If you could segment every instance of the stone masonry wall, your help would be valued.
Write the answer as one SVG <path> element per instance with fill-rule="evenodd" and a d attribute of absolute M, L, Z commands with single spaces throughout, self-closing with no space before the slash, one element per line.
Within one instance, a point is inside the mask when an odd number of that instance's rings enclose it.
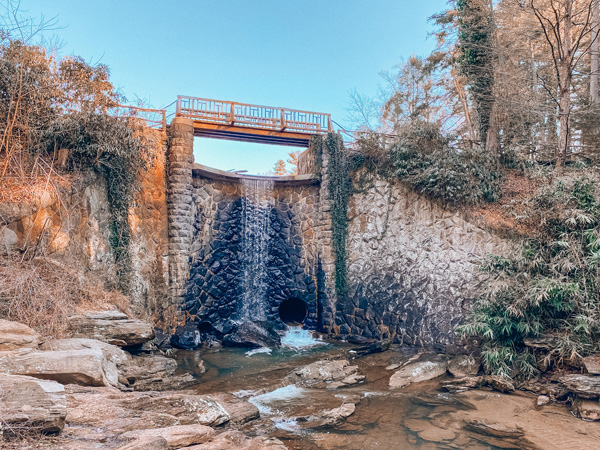
<path fill-rule="evenodd" d="M 473 298 L 477 296 L 485 278 L 478 268 L 480 260 L 490 253 L 501 254 L 509 250 L 511 244 L 465 220 L 459 211 L 449 211 L 417 194 L 398 182 L 376 179 L 371 187 L 352 196 L 349 205 L 348 265 L 349 295 L 344 299 L 338 299 L 335 330 L 342 335 L 357 335 L 372 338 L 393 338 L 398 342 L 421 345 L 444 345 L 454 342 L 453 329 L 465 315 Z"/>
<path fill-rule="evenodd" d="M 187 325 L 179 331 L 176 340 L 178 346 L 189 348 L 199 344 L 194 331 L 207 323 L 221 336 L 232 330 L 234 320 L 238 320 L 243 309 L 243 270 L 242 256 L 244 186 L 239 180 L 219 181 L 196 174 L 193 179 L 193 229 L 189 252 L 190 275 L 185 288 L 184 308 Z M 291 186 L 285 183 L 276 183 L 269 200 L 268 246 L 266 263 L 267 283 L 265 320 L 277 328 L 284 325 L 279 318 L 278 308 L 281 303 L 290 298 L 297 298 L 305 302 L 308 308 L 308 316 L 303 325 L 313 329 L 322 326 L 322 311 L 319 286 L 323 284 L 323 274 L 319 272 L 316 227 L 318 221 L 319 187 L 311 184 Z"/>
<path fill-rule="evenodd" d="M 192 230 L 193 213 L 192 208 L 192 175 L 193 153 L 193 120 L 177 117 L 172 120 L 169 129 L 169 150 L 167 154 L 167 182 L 168 194 L 167 199 L 169 268 L 168 266 L 169 294 L 169 299 L 176 311 L 180 310 L 185 292 L 184 286 L 189 275 L 188 254 Z"/>

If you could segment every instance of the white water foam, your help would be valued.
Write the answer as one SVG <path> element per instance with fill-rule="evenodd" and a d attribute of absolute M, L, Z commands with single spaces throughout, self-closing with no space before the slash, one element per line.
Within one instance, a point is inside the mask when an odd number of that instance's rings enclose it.
<path fill-rule="evenodd" d="M 315 338 L 310 330 L 306 330 L 299 326 L 289 326 L 287 331 L 281 339 L 281 343 L 282 347 L 294 350 L 301 350 L 328 344 L 317 338 Z"/>
<path fill-rule="evenodd" d="M 298 424 L 297 420 L 292 418 L 293 419 L 272 419 L 276 428 L 292 433 L 297 434 L 301 434 L 303 430 Z"/>
<path fill-rule="evenodd" d="M 301 397 L 304 395 L 304 389 L 298 387 L 294 385 L 288 385 L 284 387 L 279 388 L 273 391 L 249 398 L 248 401 L 256 406 L 261 414 L 270 415 L 277 413 L 270 405 L 277 402 L 288 402 L 293 399 Z"/>
<path fill-rule="evenodd" d="M 270 354 L 272 353 L 272 349 L 267 347 L 261 347 L 259 348 L 253 349 L 246 352 L 245 355 L 248 357 L 250 357 L 257 354 Z"/>

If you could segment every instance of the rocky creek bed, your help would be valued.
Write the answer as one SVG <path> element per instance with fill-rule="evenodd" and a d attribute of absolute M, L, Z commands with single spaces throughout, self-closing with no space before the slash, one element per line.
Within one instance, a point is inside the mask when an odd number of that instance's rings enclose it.
<path fill-rule="evenodd" d="M 81 450 L 92 449 L 152 450 L 169 449 L 326 450 L 357 449 L 594 449 L 600 441 L 600 425 L 597 421 L 600 378 L 593 374 L 556 375 L 523 386 L 520 392 L 502 379 L 478 375 L 479 364 L 470 357 L 453 357 L 396 348 L 374 354 L 378 347 L 367 349 L 336 343 L 297 348 L 290 344 L 280 349 L 213 348 L 200 351 L 180 351 L 163 355 L 150 351 L 134 356 L 107 341 L 128 347 L 127 340 L 152 338 L 145 326 L 118 315 L 102 315 L 78 321 L 97 339 L 77 338 L 45 342 L 30 329 L 14 322 L 0 321 L 0 412 L 3 434 L 0 448 L 13 449 Z M 581 420 L 576 413 L 591 421 Z"/>

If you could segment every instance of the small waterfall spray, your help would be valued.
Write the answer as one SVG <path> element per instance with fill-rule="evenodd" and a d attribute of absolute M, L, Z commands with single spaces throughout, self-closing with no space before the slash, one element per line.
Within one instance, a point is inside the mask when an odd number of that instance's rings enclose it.
<path fill-rule="evenodd" d="M 268 246 L 270 223 L 270 217 L 273 187 L 273 181 L 261 179 L 245 179 L 241 180 L 243 188 L 242 223 L 241 259 L 243 270 L 242 291 L 241 319 L 256 321 L 266 320 L 268 279 L 267 267 L 268 259 Z"/>

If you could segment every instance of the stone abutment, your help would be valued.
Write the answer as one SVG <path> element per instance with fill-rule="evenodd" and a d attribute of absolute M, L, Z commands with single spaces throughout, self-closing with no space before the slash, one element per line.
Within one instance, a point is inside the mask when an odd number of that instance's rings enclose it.
<path fill-rule="evenodd" d="M 246 321 L 262 322 L 275 329 L 285 327 L 286 318 L 281 316 L 281 304 L 306 308 L 303 326 L 336 336 L 382 339 L 427 346 L 452 344 L 456 340 L 452 329 L 462 320 L 485 280 L 477 265 L 487 254 L 508 252 L 509 244 L 481 226 L 470 222 L 462 212 L 447 209 L 413 192 L 398 181 L 373 177 L 369 186 L 356 186 L 349 200 L 347 248 L 348 292 L 343 298 L 335 292 L 335 260 L 332 239 L 331 204 L 328 187 L 332 177 L 327 171 L 329 154 L 324 149 L 318 174 L 310 149 L 301 156 L 301 175 L 293 177 L 255 177 L 220 171 L 193 163 L 193 129 L 191 121 L 176 118 L 171 125 L 167 179 L 168 187 L 169 277 L 171 301 L 179 309 L 181 322 L 173 340 L 177 346 L 193 349 L 208 339 L 222 339 L 234 331 L 237 324 Z M 248 186 L 262 186 L 259 197 Z M 254 222 L 248 222 L 251 214 L 261 216 Z"/>

